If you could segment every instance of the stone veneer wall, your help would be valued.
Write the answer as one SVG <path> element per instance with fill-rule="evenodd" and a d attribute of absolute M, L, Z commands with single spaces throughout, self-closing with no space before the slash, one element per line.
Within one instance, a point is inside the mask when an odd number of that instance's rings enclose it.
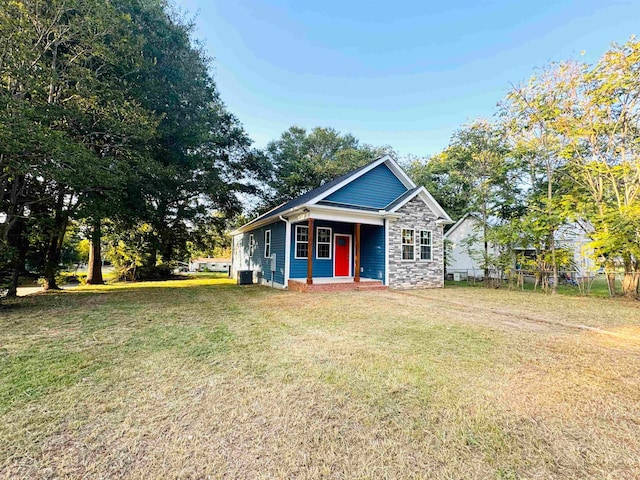
<path fill-rule="evenodd" d="M 389 287 L 396 289 L 422 288 L 426 287 L 439 288 L 444 287 L 444 259 L 443 226 L 436 223 L 437 218 L 431 210 L 420 198 L 416 197 L 403 206 L 398 212 L 403 217 L 389 221 Z M 402 260 L 401 233 L 402 228 L 414 229 L 416 242 L 415 257 L 418 258 L 419 254 L 418 234 L 420 230 L 430 230 L 432 234 L 432 261 L 416 260 Z"/>

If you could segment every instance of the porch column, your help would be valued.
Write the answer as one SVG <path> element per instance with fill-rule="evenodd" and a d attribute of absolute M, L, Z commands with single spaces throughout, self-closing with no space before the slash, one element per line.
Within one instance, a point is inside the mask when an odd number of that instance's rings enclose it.
<path fill-rule="evenodd" d="M 355 227 L 355 263 L 354 282 L 360 282 L 360 265 L 361 261 L 360 256 L 360 245 L 361 241 L 360 240 L 361 224 L 356 222 Z"/>
<path fill-rule="evenodd" d="M 313 264 L 314 226 L 314 221 L 311 217 L 308 220 L 308 241 L 307 264 L 307 284 L 313 284 Z"/>

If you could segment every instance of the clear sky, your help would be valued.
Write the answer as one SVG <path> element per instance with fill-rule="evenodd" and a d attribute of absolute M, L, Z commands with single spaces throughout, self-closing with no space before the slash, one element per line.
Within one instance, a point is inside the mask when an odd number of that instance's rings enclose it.
<path fill-rule="evenodd" d="M 427 156 L 445 147 L 452 133 L 462 124 L 478 117 L 491 117 L 497 103 L 509 89 L 509 82 L 520 83 L 549 61 L 574 58 L 589 62 L 597 60 L 613 41 L 623 43 L 640 29 L 640 0 L 530 1 L 505 0 L 485 1 L 426 0 L 422 1 L 278 0 L 175 0 L 178 9 L 186 11 L 188 18 L 196 17 L 196 34 L 214 60 L 215 77 L 222 98 L 260 148 L 294 124 L 304 127 L 329 126 L 355 135 L 366 144 L 389 145 L 401 154 Z"/>

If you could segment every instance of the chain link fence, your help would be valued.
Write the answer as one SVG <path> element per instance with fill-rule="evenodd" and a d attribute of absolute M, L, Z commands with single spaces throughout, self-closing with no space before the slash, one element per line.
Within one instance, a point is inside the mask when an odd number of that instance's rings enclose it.
<path fill-rule="evenodd" d="M 477 268 L 473 269 L 453 270 L 447 269 L 445 279 L 449 281 L 463 283 L 470 286 L 483 285 L 488 281 L 488 286 L 497 288 L 503 286 L 523 290 L 549 290 L 553 285 L 553 271 L 527 270 L 512 270 L 508 272 L 492 269 L 486 270 Z M 563 270 L 558 272 L 558 289 L 572 293 L 577 293 L 585 295 L 594 294 L 605 296 L 609 296 L 611 292 L 607 277 L 609 276 L 615 292 L 621 292 L 624 273 L 619 272 L 607 274 L 602 271 L 594 272 L 584 272 L 576 270 Z"/>

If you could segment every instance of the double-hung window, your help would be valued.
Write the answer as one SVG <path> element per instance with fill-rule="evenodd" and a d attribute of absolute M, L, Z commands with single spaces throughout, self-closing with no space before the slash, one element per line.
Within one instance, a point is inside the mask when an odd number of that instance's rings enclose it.
<path fill-rule="evenodd" d="M 295 228 L 295 258 L 300 259 L 307 258 L 309 253 L 309 243 L 308 241 L 309 237 L 308 226 L 297 225 Z"/>
<path fill-rule="evenodd" d="M 316 259 L 331 259 L 331 247 L 332 229 L 328 227 L 317 227 L 316 236 Z"/>
<path fill-rule="evenodd" d="M 421 230 L 419 238 L 420 250 L 420 260 L 432 260 L 432 231 Z"/>
<path fill-rule="evenodd" d="M 402 260 L 414 260 L 415 238 L 415 233 L 413 229 L 402 229 Z"/>
<path fill-rule="evenodd" d="M 254 234 L 250 234 L 249 237 L 249 255 L 252 256 L 253 256 L 255 251 L 256 245 Z"/>
<path fill-rule="evenodd" d="M 271 230 L 265 230 L 264 235 L 264 257 L 266 258 L 270 258 L 271 254 Z"/>

